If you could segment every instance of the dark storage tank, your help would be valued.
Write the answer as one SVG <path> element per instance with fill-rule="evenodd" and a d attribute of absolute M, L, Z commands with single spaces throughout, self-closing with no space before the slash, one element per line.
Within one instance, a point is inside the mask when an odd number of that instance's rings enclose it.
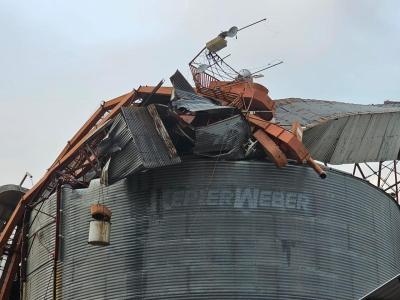
<path fill-rule="evenodd" d="M 386 194 L 364 181 L 338 171 L 329 171 L 327 180 L 320 180 L 310 168 L 291 165 L 280 170 L 270 163 L 260 162 L 192 161 L 178 165 L 154 170 L 132 176 L 108 187 L 101 187 L 96 181 L 88 189 L 78 190 L 64 187 L 62 194 L 61 255 L 57 270 L 57 299 L 318 299 L 357 299 L 400 272 L 400 211 L 396 203 Z M 54 249 L 54 223 L 49 216 L 42 214 L 34 220 L 30 240 L 33 244 L 28 261 L 26 290 L 28 299 L 52 299 L 53 280 L 51 254 Z M 112 211 L 111 246 L 98 247 L 87 244 L 90 216 L 89 206 L 94 203 L 106 204 Z M 55 207 L 47 201 L 42 207 L 46 213 L 53 214 Z"/>
<path fill-rule="evenodd" d="M 26 189 L 20 186 L 12 184 L 0 186 L 0 232 L 2 231 L 3 227 L 9 218 L 19 201 L 26 191 Z"/>

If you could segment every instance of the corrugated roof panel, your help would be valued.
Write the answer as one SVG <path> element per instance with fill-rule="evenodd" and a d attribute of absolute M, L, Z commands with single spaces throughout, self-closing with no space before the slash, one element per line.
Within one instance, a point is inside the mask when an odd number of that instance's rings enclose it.
<path fill-rule="evenodd" d="M 359 158 L 362 157 L 368 161 L 373 161 L 379 154 L 379 147 L 382 140 L 381 138 L 383 134 L 379 134 L 379 130 L 384 130 L 384 127 L 380 127 L 376 124 L 379 120 L 371 115 L 356 115 L 352 117 L 345 117 L 346 124 L 342 131 L 338 133 L 339 138 L 337 140 L 335 150 L 330 161 L 332 163 L 342 163 L 343 161 L 350 162 Z M 366 142 L 370 146 L 362 148 Z M 332 123 L 336 121 L 328 121 Z M 352 155 L 352 159 L 348 158 Z M 378 132 L 374 131 L 378 129 Z"/>
<path fill-rule="evenodd" d="M 328 101 L 307 99 L 291 98 L 286 99 L 276 100 L 276 112 L 275 117 L 277 121 L 285 125 L 289 125 L 295 121 L 299 121 L 303 126 L 310 127 L 321 124 L 323 122 L 328 120 L 352 115 L 376 113 L 400 112 L 400 106 L 390 105 L 367 105 Z"/>
<path fill-rule="evenodd" d="M 394 156 L 398 157 L 398 155 L 400 147 L 400 134 L 399 130 L 400 118 L 400 114 L 398 113 L 389 113 L 391 114 L 387 114 L 388 119 L 387 126 L 383 141 L 381 147 L 381 152 L 386 153 L 388 157 L 394 157 Z"/>
<path fill-rule="evenodd" d="M 194 149 L 194 153 L 210 156 L 219 156 L 228 152 L 228 154 L 236 158 L 242 157 L 244 155 L 243 146 L 250 136 L 250 128 L 247 122 L 243 119 L 241 115 L 237 115 L 232 117 L 231 117 L 204 127 L 197 128 L 195 132 L 196 138 Z"/>
<path fill-rule="evenodd" d="M 178 69 L 170 78 L 170 80 L 172 84 L 175 89 L 179 89 L 185 91 L 195 94 L 195 90 L 181 73 Z"/>
<path fill-rule="evenodd" d="M 400 148 L 400 133 L 395 129 L 400 127 L 400 107 L 391 105 L 365 105 L 344 103 L 328 101 L 295 99 L 277 100 L 277 107 L 276 120 L 281 124 L 289 126 L 293 121 L 299 121 L 305 127 L 303 142 L 310 151 L 313 157 L 318 160 L 335 164 L 352 163 L 372 161 L 381 161 L 397 159 Z"/>
<path fill-rule="evenodd" d="M 167 147 L 157 131 L 152 118 L 146 108 L 127 107 L 122 109 L 122 113 L 116 121 L 118 128 L 113 131 L 119 136 L 112 139 L 116 140 L 120 140 L 124 147 L 122 150 L 112 155 L 108 172 L 108 182 L 111 183 L 143 169 L 150 169 L 180 163 L 181 161 L 179 157 L 170 157 Z"/>
<path fill-rule="evenodd" d="M 347 122 L 347 119 L 343 118 L 331 123 L 333 124 L 324 123 L 317 127 L 308 130 L 304 132 L 303 137 L 303 142 L 308 149 L 311 153 L 313 157 L 321 161 L 330 161 L 336 147 L 336 143 L 339 138 L 341 133 Z"/>

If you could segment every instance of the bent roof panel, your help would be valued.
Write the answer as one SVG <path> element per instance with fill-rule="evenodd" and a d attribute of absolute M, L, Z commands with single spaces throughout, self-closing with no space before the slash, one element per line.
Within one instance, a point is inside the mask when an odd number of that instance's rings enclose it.
<path fill-rule="evenodd" d="M 277 101 L 276 121 L 283 125 L 289 126 L 293 121 L 299 121 L 305 128 L 303 141 L 315 159 L 325 162 L 336 164 L 392 160 L 397 159 L 400 147 L 400 105 L 365 105 L 316 100 L 308 100 L 291 98 Z"/>

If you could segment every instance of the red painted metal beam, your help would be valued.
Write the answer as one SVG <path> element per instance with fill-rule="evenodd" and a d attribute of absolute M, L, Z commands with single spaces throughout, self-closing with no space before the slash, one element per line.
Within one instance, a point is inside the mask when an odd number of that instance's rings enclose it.
<path fill-rule="evenodd" d="M 166 96 L 171 96 L 173 88 L 171 87 L 161 87 L 153 94 L 157 95 Z M 144 94 L 150 94 L 154 91 L 155 87 L 156 86 L 140 86 L 137 90 L 137 92 L 139 95 Z"/>
<path fill-rule="evenodd" d="M 154 93 L 154 86 L 140 87 L 136 90 L 113 99 L 103 103 L 78 131 L 63 149 L 46 173 L 21 199 L 17 205 L 2 231 L 0 234 L 0 256 L 3 252 L 3 250 L 16 225 L 20 224 L 22 219 L 25 208 L 34 198 L 48 183 L 52 176 L 61 170 L 71 161 L 85 143 L 91 137 L 95 130 L 99 128 L 109 120 L 115 117 L 123 106 L 130 105 L 136 98 L 153 93 L 156 95 L 170 96 L 172 92 L 172 87 L 161 87 Z M 3 284 L 0 288 L 0 300 L 5 300 L 12 282 L 12 277 L 15 273 L 20 259 L 19 256 L 13 256 L 8 268 L 5 270 L 6 274 Z M 15 253 L 20 254 L 21 241 L 15 246 Z"/>
<path fill-rule="evenodd" d="M 132 93 L 128 93 L 118 97 L 102 103 L 100 106 L 71 139 L 64 148 L 58 156 L 52 166 L 58 162 L 73 146 L 87 134 L 88 134 L 104 115 L 107 112 L 112 109 L 117 105 L 128 95 Z"/>
<path fill-rule="evenodd" d="M 46 184 L 50 178 L 64 167 L 76 153 L 79 148 L 91 137 L 92 131 L 98 128 L 110 119 L 117 115 L 122 107 L 130 104 L 136 96 L 136 92 L 130 92 L 130 93 L 123 95 L 119 103 L 99 122 L 90 129 L 86 129 L 85 131 L 89 131 L 85 136 L 75 143 L 75 145 L 68 150 L 64 156 L 53 164 L 52 166 L 41 179 L 41 180 L 34 185 L 21 199 L 17 205 L 2 231 L 0 234 L 0 255 L 3 251 L 3 249 L 13 230 L 20 221 L 25 207 L 33 198 Z"/>
<path fill-rule="evenodd" d="M 17 239 L 17 242 L 13 248 L 11 257 L 7 258 L 10 260 L 6 263 L 6 267 L 4 271 L 6 273 L 2 275 L 4 279 L 2 285 L 0 289 L 0 300 L 7 300 L 9 299 L 9 295 L 13 280 L 14 280 L 17 270 L 20 259 L 20 251 L 19 251 L 22 241 L 22 231 L 20 230 L 17 236 L 14 237 Z"/>

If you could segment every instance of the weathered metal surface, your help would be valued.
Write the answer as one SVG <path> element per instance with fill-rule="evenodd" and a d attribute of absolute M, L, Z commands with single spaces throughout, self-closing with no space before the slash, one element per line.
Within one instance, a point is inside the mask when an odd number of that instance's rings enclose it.
<path fill-rule="evenodd" d="M 175 89 L 175 97 L 171 103 L 173 108 L 178 111 L 189 111 L 193 112 L 206 111 L 215 111 L 220 114 L 224 109 L 225 113 L 234 112 L 236 109 L 230 106 L 222 106 L 207 98 L 188 92 L 181 90 Z"/>
<path fill-rule="evenodd" d="M 112 212 L 107 206 L 97 203 L 90 206 L 90 212 L 91 216 L 95 219 L 106 220 L 110 221 L 112 214 Z"/>
<path fill-rule="evenodd" d="M 263 130 L 259 129 L 257 129 L 253 134 L 253 135 L 256 139 L 262 146 L 264 150 L 267 154 L 270 159 L 274 162 L 277 167 L 281 168 L 287 165 L 288 161 L 286 156 L 280 149 L 276 144 Z"/>
<path fill-rule="evenodd" d="M 398 129 L 400 126 L 400 112 L 395 113 L 371 114 L 349 116 L 326 122 L 318 126 L 305 130 L 303 141 L 310 151 L 317 159 L 334 164 L 368 162 L 394 160 L 398 158 L 400 147 L 400 132 Z"/>
<path fill-rule="evenodd" d="M 253 111 L 257 113 L 257 115 L 268 121 L 273 118 L 273 114 L 275 110 L 275 102 L 269 97 L 267 88 L 257 83 L 251 82 L 243 82 L 239 81 L 229 82 L 219 81 L 215 81 L 210 83 L 211 88 L 223 91 L 223 92 L 236 94 L 241 96 L 244 105 L 245 106 L 241 108 L 249 111 Z"/>
<path fill-rule="evenodd" d="M 130 108 L 123 108 L 121 115 L 117 116 L 110 133 L 111 139 L 120 146 L 122 150 L 112 155 L 108 169 L 108 183 L 112 183 L 138 171 L 145 169 L 155 168 L 178 163 L 182 160 L 176 154 L 176 149 L 171 149 L 172 142 L 168 142 L 169 148 L 159 134 L 152 118 L 147 108 L 128 107 Z M 165 132 L 164 139 L 169 138 Z"/>
<path fill-rule="evenodd" d="M 277 100 L 276 122 L 289 126 L 293 121 L 299 121 L 305 128 L 303 139 L 304 144 L 310 151 L 313 157 L 321 161 L 336 164 L 394 160 L 399 158 L 400 142 L 400 133 L 398 129 L 400 125 L 400 107 L 392 105 L 366 105 L 352 104 L 328 101 L 295 99 Z"/>
<path fill-rule="evenodd" d="M 364 297 L 360 298 L 360 300 L 396 300 L 400 299 L 400 274 L 393 278 Z"/>
<path fill-rule="evenodd" d="M 241 115 L 237 115 L 212 124 L 207 126 L 196 128 L 195 133 L 195 143 L 193 151 L 196 154 L 212 157 L 222 157 L 236 159 L 244 158 L 244 145 L 248 140 L 250 136 L 250 127 Z"/>
<path fill-rule="evenodd" d="M 384 193 L 365 182 L 343 173 L 330 171 L 326 181 L 316 180 L 314 172 L 310 168 L 291 165 L 279 170 L 273 164 L 259 162 L 191 161 L 134 175 L 108 187 L 100 187 L 93 183 L 89 189 L 75 190 L 68 188 L 63 189 L 62 234 L 59 290 L 61 299 L 301 299 L 357 299 L 399 273 L 400 267 L 400 211 L 396 203 Z M 90 217 L 88 210 L 91 204 L 100 202 L 113 210 L 112 241 L 110 246 L 102 248 L 87 245 L 87 236 Z M 38 295 L 52 273 L 42 269 L 42 278 L 37 278 L 37 290 L 33 284 L 27 299 L 46 299 Z M 34 248 L 27 263 L 31 264 L 46 253 L 44 249 Z M 50 232 L 43 232 L 45 241 Z"/>
<path fill-rule="evenodd" d="M 148 104 L 147 109 L 153 120 L 156 129 L 159 135 L 162 139 L 168 150 L 170 158 L 177 157 L 178 155 L 177 150 L 172 142 L 168 132 L 165 127 L 163 121 L 162 121 L 155 105 L 149 105 Z"/>
<path fill-rule="evenodd" d="M 111 224 L 109 221 L 99 220 L 92 220 L 90 221 L 89 230 L 88 243 L 92 245 L 99 246 L 106 246 L 110 244 L 110 240 Z"/>
<path fill-rule="evenodd" d="M 351 115 L 368 114 L 396 112 L 400 112 L 400 106 L 392 105 L 367 105 L 347 103 L 332 101 L 295 98 L 284 99 L 276 100 L 276 113 L 275 115 L 276 121 L 284 125 L 290 126 L 295 121 L 299 121 L 301 125 L 309 128 L 331 119 L 339 118 Z"/>
<path fill-rule="evenodd" d="M 180 72 L 178 69 L 170 78 L 170 80 L 174 88 L 194 94 L 196 94 L 195 90 L 194 89 L 186 79 Z"/>
<path fill-rule="evenodd" d="M 263 119 L 256 115 L 251 114 L 246 116 L 247 120 L 254 125 L 260 128 L 269 135 L 274 138 L 280 148 L 284 149 L 283 153 L 284 152 L 286 156 L 292 159 L 296 159 L 299 163 L 307 162 L 319 175 L 322 179 L 326 178 L 326 172 L 322 169 L 320 165 L 316 163 L 304 145 L 297 137 L 297 133 L 290 132 L 283 127 L 270 122 Z M 263 145 L 264 149 L 269 156 L 273 158 L 276 165 L 281 167 L 284 162 L 284 158 L 283 160 L 281 155 L 277 152 L 275 157 L 270 154 L 277 151 L 272 151 L 268 145 L 264 143 Z M 264 139 L 258 139 L 261 143 L 266 141 L 265 137 Z"/>
<path fill-rule="evenodd" d="M 29 235 L 27 239 L 28 258 L 26 268 L 27 273 L 24 291 L 26 294 L 26 299 L 52 299 L 53 295 L 53 263 L 55 247 L 56 221 L 55 223 L 56 209 L 56 193 L 47 200 L 41 204 L 37 205 L 30 215 L 30 222 Z M 90 216 L 87 209 L 86 213 Z"/>
<path fill-rule="evenodd" d="M 137 95 L 135 91 L 122 96 L 109 112 L 107 115 L 103 116 L 103 118 L 94 124 L 85 124 L 80 131 L 83 135 L 83 132 L 87 132 L 81 139 L 77 140 L 73 147 L 67 146 L 62 152 L 66 152 L 57 159 L 46 173 L 32 188 L 25 193 L 17 205 L 9 219 L 9 220 L 0 233 L 0 255 L 4 250 L 4 248 L 15 227 L 22 219 L 26 205 L 34 201 L 35 197 L 37 201 L 40 197 L 46 198 L 52 193 L 56 186 L 58 181 L 64 172 L 75 172 L 77 166 L 82 169 L 79 176 L 83 176 L 88 170 L 82 166 L 81 155 L 83 151 L 82 148 L 87 147 L 90 140 L 94 139 L 99 130 L 106 127 L 109 120 L 115 117 L 120 111 L 121 107 L 128 105 L 134 100 Z"/>

